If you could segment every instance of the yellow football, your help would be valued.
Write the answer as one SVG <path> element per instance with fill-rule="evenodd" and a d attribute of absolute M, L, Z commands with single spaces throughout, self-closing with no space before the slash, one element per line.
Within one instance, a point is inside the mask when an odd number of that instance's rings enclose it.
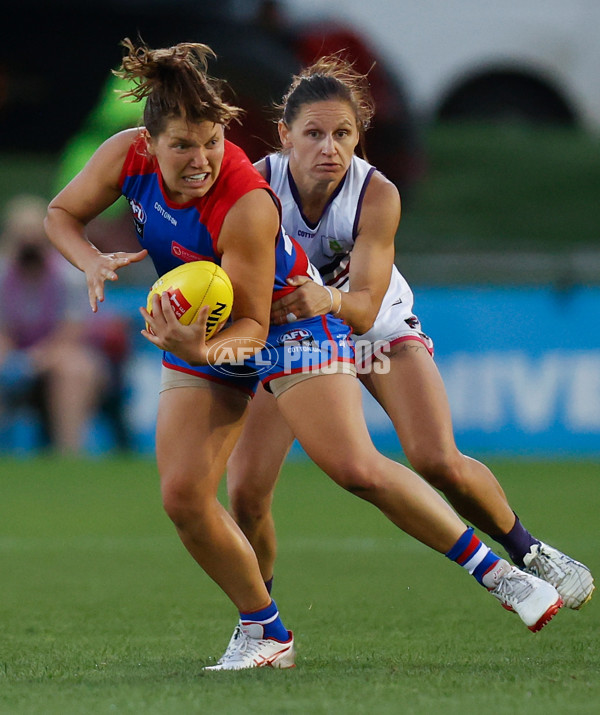
<path fill-rule="evenodd" d="M 208 261 L 193 261 L 178 266 L 162 276 L 152 285 L 147 300 L 147 312 L 152 313 L 152 297 L 167 292 L 175 315 L 182 324 L 188 325 L 195 320 L 200 309 L 206 305 L 210 306 L 205 339 L 211 338 L 223 325 L 230 315 L 233 303 L 233 290 L 231 282 L 225 271 L 218 264 Z"/>

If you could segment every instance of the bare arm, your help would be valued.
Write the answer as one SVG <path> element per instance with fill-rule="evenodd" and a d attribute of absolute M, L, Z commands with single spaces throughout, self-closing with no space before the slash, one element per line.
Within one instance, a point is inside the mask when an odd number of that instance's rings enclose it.
<path fill-rule="evenodd" d="M 86 274 L 90 305 L 95 313 L 99 302 L 104 301 L 104 282 L 117 280 L 116 270 L 130 263 L 142 260 L 147 254 L 146 250 L 135 253 L 122 252 L 103 254 L 87 239 L 85 227 L 94 218 L 100 214 L 121 196 L 118 181 L 127 151 L 137 132 L 134 128 L 116 134 L 101 145 L 82 170 L 50 203 L 44 225 L 49 239 L 60 252 L 75 266 Z"/>
<path fill-rule="evenodd" d="M 358 233 L 352 253 L 350 265 L 350 285 L 349 292 L 340 294 L 341 309 L 338 315 L 347 321 L 359 335 L 371 328 L 379 311 L 384 296 L 389 286 L 395 251 L 394 241 L 400 219 L 401 209 L 400 197 L 396 187 L 377 172 L 372 178 L 365 195 Z"/>
<path fill-rule="evenodd" d="M 344 293 L 331 287 L 331 294 L 323 287 L 302 277 L 295 278 L 293 284 L 299 286 L 297 290 L 273 304 L 273 320 L 278 324 L 284 323 L 286 314 L 292 311 L 299 319 L 331 312 L 346 320 L 358 334 L 364 334 L 373 324 L 389 284 L 394 258 L 394 240 L 400 218 L 401 208 L 400 197 L 395 186 L 377 171 L 373 176 L 365 193 L 358 232 L 350 264 L 350 290 Z"/>
<path fill-rule="evenodd" d="M 222 265 L 232 281 L 235 299 L 232 313 L 238 334 L 265 340 L 268 333 L 270 321 L 270 313 L 275 277 L 275 248 L 280 226 L 278 210 L 270 194 L 262 189 L 257 189 L 242 197 L 228 214 L 219 238 L 218 245 L 223 254 Z M 222 335 L 233 330 L 233 326 L 227 331 L 223 331 Z"/>

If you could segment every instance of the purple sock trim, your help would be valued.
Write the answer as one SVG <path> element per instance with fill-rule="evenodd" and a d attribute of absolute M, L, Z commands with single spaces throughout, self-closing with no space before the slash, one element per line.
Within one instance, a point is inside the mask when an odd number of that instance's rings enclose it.
<path fill-rule="evenodd" d="M 507 534 L 493 536 L 494 540 L 501 544 L 507 552 L 514 563 L 519 567 L 524 566 L 523 558 L 529 551 L 532 545 L 541 543 L 535 539 L 521 523 L 518 517 L 515 515 L 516 519 L 513 527 Z"/>

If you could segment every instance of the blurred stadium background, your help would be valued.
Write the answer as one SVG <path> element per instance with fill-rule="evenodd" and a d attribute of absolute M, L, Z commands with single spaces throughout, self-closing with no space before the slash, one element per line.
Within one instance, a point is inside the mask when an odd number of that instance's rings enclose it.
<path fill-rule="evenodd" d="M 242 131 L 232 127 L 231 136 L 256 160 L 274 144 L 269 106 L 279 99 L 292 73 L 323 51 L 348 48 L 361 69 L 370 70 L 378 114 L 367 143 L 369 158 L 401 188 L 405 211 L 397 239 L 397 264 L 414 288 L 417 312 L 436 345 L 436 355 L 452 401 L 458 444 L 467 451 L 508 456 L 598 456 L 600 447 L 600 252 L 598 247 L 600 167 L 600 79 L 597 72 L 600 49 L 594 34 L 600 19 L 600 8 L 594 0 L 577 0 L 568 4 L 545 0 L 509 0 L 493 10 L 474 0 L 373 0 L 369 2 L 313 0 L 226 0 L 199 2 L 192 0 L 53 0 L 22 0 L 0 45 L 0 211 L 11 197 L 24 191 L 50 198 L 101 141 L 122 126 L 137 124 L 136 108 L 116 105 L 108 70 L 120 61 L 119 39 L 140 36 L 153 47 L 188 40 L 208 43 L 219 55 L 212 72 L 228 79 L 247 115 Z M 123 273 L 102 307 L 130 317 L 133 344 L 127 365 L 127 414 L 137 452 L 152 452 L 158 356 L 140 337 L 138 311 L 153 277 L 149 266 Z M 3 448 L 27 453 L 35 447 L 35 427 L 26 413 L 1 435 Z M 128 219 L 118 210 L 94 224 L 92 235 L 102 242 L 133 236 Z M 365 396 L 369 424 L 380 448 L 395 452 L 399 448 L 382 412 Z M 90 428 L 89 452 L 102 453 L 114 447 L 100 417 Z"/>

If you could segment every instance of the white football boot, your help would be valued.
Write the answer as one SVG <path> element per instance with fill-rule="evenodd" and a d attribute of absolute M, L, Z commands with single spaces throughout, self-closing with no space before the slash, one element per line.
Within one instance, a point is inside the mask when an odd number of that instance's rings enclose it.
<path fill-rule="evenodd" d="M 501 603 L 503 607 L 518 614 L 527 627 L 535 633 L 545 626 L 556 614 L 562 605 L 562 600 L 557 590 L 550 584 L 511 565 L 505 560 L 501 559 L 492 570 L 483 577 L 483 583 L 488 589 Z"/>
<path fill-rule="evenodd" d="M 292 632 L 288 630 L 289 638 L 284 642 L 271 638 L 264 638 L 264 629 L 262 625 L 255 623 L 248 624 L 240 622 L 236 627 L 225 652 L 216 664 L 212 666 L 206 666 L 203 670 L 238 670 L 262 667 L 268 667 L 284 669 L 295 667 L 295 658 L 294 641 Z"/>
<path fill-rule="evenodd" d="M 532 546 L 529 552 L 524 558 L 524 571 L 533 575 L 553 585 L 561 596 L 566 607 L 577 610 L 589 601 L 595 588 L 592 574 L 586 566 L 543 542 Z"/>
<path fill-rule="evenodd" d="M 237 647 L 239 638 L 241 637 L 241 621 L 238 622 L 235 627 L 227 647 L 224 653 L 221 657 L 217 662 L 216 665 L 219 666 L 223 663 L 223 661 L 228 659 L 229 657 Z"/>

